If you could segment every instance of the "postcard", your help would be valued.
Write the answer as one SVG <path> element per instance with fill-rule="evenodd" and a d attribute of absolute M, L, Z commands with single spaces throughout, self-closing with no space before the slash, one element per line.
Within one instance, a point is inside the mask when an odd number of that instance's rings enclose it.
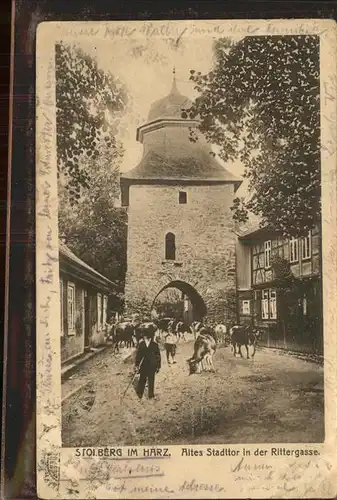
<path fill-rule="evenodd" d="M 239 20 L 43 22 L 38 25 L 36 53 L 36 251 L 37 357 L 37 470 L 40 499 L 187 498 L 333 498 L 336 493 L 336 175 L 336 26 L 333 20 Z"/>

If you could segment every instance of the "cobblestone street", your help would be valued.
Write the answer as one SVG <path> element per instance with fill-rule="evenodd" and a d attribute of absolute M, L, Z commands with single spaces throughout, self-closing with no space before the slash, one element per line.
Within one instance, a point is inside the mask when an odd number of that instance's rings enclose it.
<path fill-rule="evenodd" d="M 206 444 L 288 442 L 321 442 L 324 438 L 323 369 L 320 365 L 273 350 L 258 349 L 254 359 L 234 358 L 230 347 L 220 347 L 213 358 L 216 372 L 189 376 L 186 360 L 193 354 L 193 342 L 191 338 L 186 342 L 179 343 L 177 353 L 177 364 L 169 366 L 162 351 L 162 368 L 156 379 L 155 391 L 158 399 L 139 402 L 132 385 L 121 402 L 121 397 L 131 379 L 133 364 L 133 355 L 124 362 L 120 356 L 114 356 L 110 347 L 77 369 L 75 374 L 62 385 L 62 398 L 70 394 L 63 405 L 62 426 L 63 447 L 87 446 L 159 444 Z"/>

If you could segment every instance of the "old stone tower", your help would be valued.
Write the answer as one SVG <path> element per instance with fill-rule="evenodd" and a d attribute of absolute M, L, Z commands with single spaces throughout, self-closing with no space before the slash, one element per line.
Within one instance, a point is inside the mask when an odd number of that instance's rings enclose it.
<path fill-rule="evenodd" d="M 127 269 L 125 295 L 125 304 L 127 313 L 146 309 L 150 311 L 155 299 L 167 287 L 176 287 L 188 298 L 193 308 L 193 319 L 201 319 L 206 316 L 211 320 L 226 321 L 235 317 L 235 246 L 234 225 L 230 209 L 234 195 L 241 182 L 219 164 L 211 153 L 211 148 L 200 134 L 198 142 L 190 142 L 190 127 L 197 133 L 197 120 L 181 119 L 182 110 L 190 105 L 189 100 L 179 93 L 174 77 L 171 91 L 168 96 L 152 104 L 148 117 L 148 122 L 137 129 L 137 140 L 143 144 L 143 157 L 136 167 L 121 176 L 121 187 L 122 205 L 128 207 Z"/>

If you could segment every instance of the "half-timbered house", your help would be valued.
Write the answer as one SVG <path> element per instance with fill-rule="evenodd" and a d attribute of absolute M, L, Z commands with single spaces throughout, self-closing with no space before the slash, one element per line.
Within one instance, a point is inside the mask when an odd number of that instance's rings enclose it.
<path fill-rule="evenodd" d="M 59 244 L 60 294 L 60 314 L 61 364 L 80 355 L 90 348 L 105 343 L 107 317 L 108 297 L 116 286 L 109 280 L 76 256 L 61 240 Z"/>
<path fill-rule="evenodd" d="M 259 228 L 238 234 L 237 247 L 237 278 L 238 300 L 238 315 L 240 323 L 253 324 L 264 331 L 264 341 L 268 346 L 281 347 L 312 352 L 322 352 L 323 347 L 322 332 L 321 256 L 321 243 L 320 230 L 317 226 L 305 236 L 287 239 L 276 233 L 265 228 Z"/>

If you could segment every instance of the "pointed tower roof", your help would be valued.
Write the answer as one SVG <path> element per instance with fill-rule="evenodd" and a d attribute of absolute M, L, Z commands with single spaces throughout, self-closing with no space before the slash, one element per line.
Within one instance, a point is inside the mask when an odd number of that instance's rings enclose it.
<path fill-rule="evenodd" d="M 180 93 L 177 86 L 175 72 L 175 67 L 173 70 L 173 78 L 171 90 L 169 94 L 165 97 L 161 99 L 154 102 L 151 106 L 150 111 L 148 117 L 149 122 L 159 119 L 170 118 L 181 118 L 182 113 L 183 109 L 191 106 L 192 102 L 185 96 Z"/>
<path fill-rule="evenodd" d="M 144 144 L 143 156 L 139 164 L 131 170 L 121 174 L 122 205 L 128 204 L 128 189 L 131 184 L 177 184 L 208 184 L 212 183 L 233 184 L 236 191 L 243 181 L 231 173 L 217 160 L 210 145 L 198 130 L 198 120 L 194 120 L 182 118 L 182 111 L 192 105 L 191 101 L 178 90 L 174 71 L 171 91 L 167 96 L 153 103 L 150 109 L 147 123 L 137 129 L 137 140 Z M 194 143 L 190 139 L 190 128 L 194 128 L 200 139 Z"/>

